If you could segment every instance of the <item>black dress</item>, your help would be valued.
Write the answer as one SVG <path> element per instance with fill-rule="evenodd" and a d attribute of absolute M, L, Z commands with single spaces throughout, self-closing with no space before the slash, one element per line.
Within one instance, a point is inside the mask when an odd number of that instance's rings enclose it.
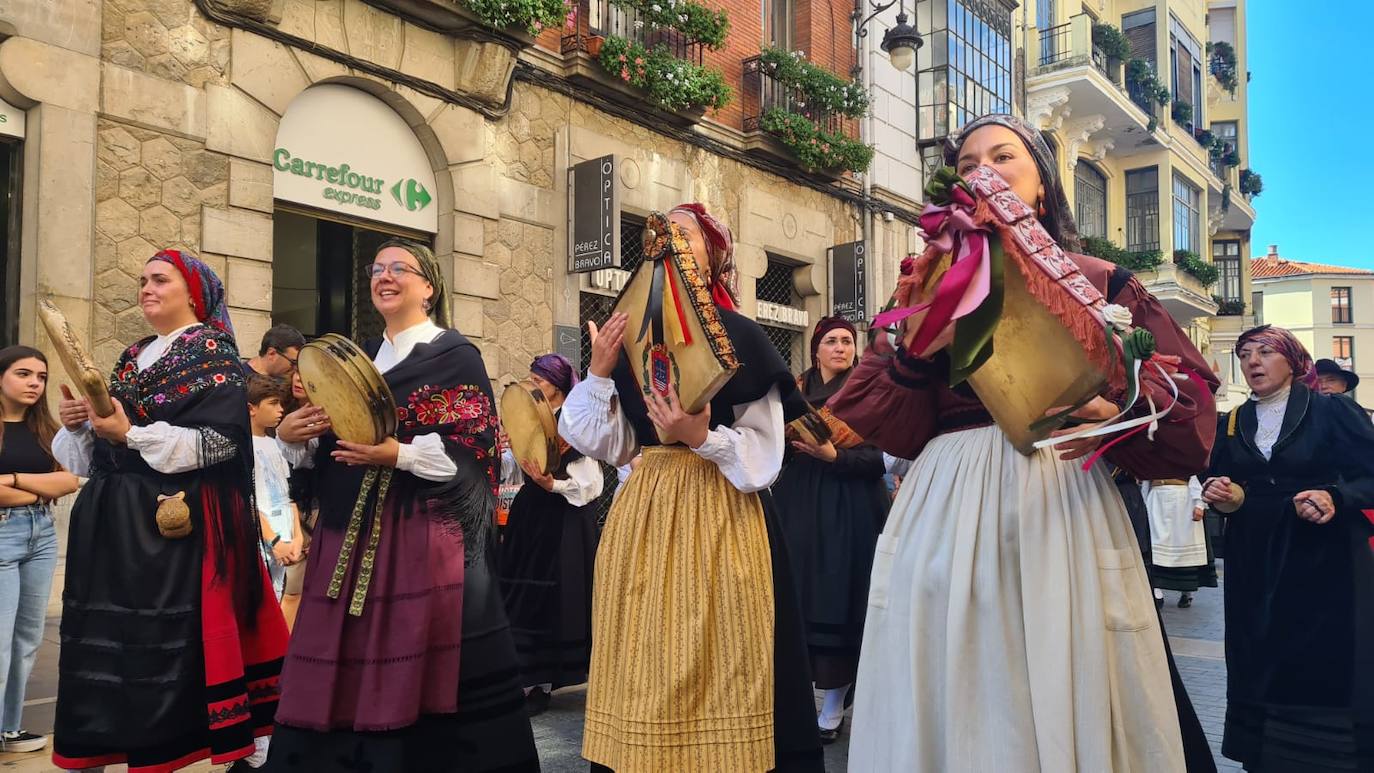
<path fill-rule="evenodd" d="M 1355 403 L 1342 397 L 1319 395 L 1296 383 L 1290 392 L 1278 438 L 1267 461 L 1255 445 L 1257 409 L 1251 401 L 1221 419 L 1209 476 L 1228 476 L 1246 492 L 1243 505 L 1225 520 L 1225 596 L 1228 691 L 1223 754 L 1244 764 L 1247 770 L 1282 773 L 1334 773 L 1338 771 L 1374 772 L 1374 536 L 1374 526 L 1362 510 L 1374 506 L 1374 427 Z M 1298 492 L 1315 489 L 1328 491 L 1338 511 L 1331 521 L 1320 526 L 1298 518 L 1292 499 Z"/>
<path fill-rule="evenodd" d="M 869 584 L 876 543 L 888 513 L 889 501 L 883 479 L 885 467 L 881 449 L 863 443 L 852 448 L 838 449 L 836 461 L 828 463 L 802 453 L 789 452 L 780 475 L 771 488 L 786 541 L 805 626 L 813 679 L 818 689 L 842 688 L 854 682 L 867 607 Z M 801 376 L 802 396 L 817 410 L 845 383 L 851 370 L 823 383 L 814 367 Z"/>
<path fill-rule="evenodd" d="M 596 518 L 593 505 L 573 506 L 565 497 L 527 481 L 513 500 L 501 548 L 500 581 L 519 661 L 521 685 L 528 686 L 551 684 L 553 688 L 586 683 L 590 655 L 592 582 L 597 538 Z M 552 477 L 566 479 L 568 466 L 583 456 L 571 447 L 564 452 Z"/>

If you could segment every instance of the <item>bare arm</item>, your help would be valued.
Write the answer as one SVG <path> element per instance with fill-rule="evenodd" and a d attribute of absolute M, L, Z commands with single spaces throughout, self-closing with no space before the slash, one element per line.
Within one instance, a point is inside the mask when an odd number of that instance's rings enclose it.
<path fill-rule="evenodd" d="M 55 500 L 78 489 L 78 477 L 64 470 L 59 470 L 54 472 L 44 473 L 19 473 L 13 476 L 13 480 L 17 481 L 17 488 L 22 491 L 34 494 L 45 500 Z"/>
<path fill-rule="evenodd" d="M 5 485 L 0 485 L 0 507 L 16 507 L 35 504 L 39 501 L 39 497 L 35 494 Z"/>

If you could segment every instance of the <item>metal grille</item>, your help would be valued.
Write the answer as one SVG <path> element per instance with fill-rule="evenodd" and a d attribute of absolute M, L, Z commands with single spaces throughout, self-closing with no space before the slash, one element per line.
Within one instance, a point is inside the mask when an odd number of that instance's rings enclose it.
<path fill-rule="evenodd" d="M 579 301 L 580 339 L 581 360 L 584 377 L 591 360 L 591 342 L 587 327 L 589 321 L 596 322 L 599 327 L 609 318 L 616 300 L 614 296 L 588 292 L 582 292 Z M 632 273 L 644 260 L 642 240 L 644 227 L 643 222 L 621 215 L 621 269 Z M 605 483 L 602 495 L 592 503 L 599 528 L 604 525 L 618 481 L 617 471 L 613 466 L 601 463 Z"/>
<path fill-rule="evenodd" d="M 792 265 L 770 258 L 765 273 L 758 281 L 756 285 L 756 296 L 758 300 L 789 306 L 798 306 L 799 304 L 793 277 L 794 269 Z"/>
<path fill-rule="evenodd" d="M 778 351 L 790 371 L 795 373 L 800 369 L 794 361 L 794 354 L 802 334 L 791 329 L 760 324 L 760 326 L 772 344 Z"/>

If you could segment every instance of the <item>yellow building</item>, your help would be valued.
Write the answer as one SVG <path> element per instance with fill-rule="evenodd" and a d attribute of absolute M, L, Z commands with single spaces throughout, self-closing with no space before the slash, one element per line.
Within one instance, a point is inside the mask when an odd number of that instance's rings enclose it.
<path fill-rule="evenodd" d="M 1250 281 L 1245 260 L 1255 213 L 1247 195 L 1241 193 L 1241 170 L 1248 170 L 1245 0 L 1088 0 L 1082 3 L 1035 0 L 1023 7 L 1026 36 L 1026 115 L 1052 138 L 1081 233 L 1089 238 L 1085 250 L 1130 265 L 1208 357 L 1217 342 L 1232 341 L 1243 328 Z"/>
<path fill-rule="evenodd" d="M 1332 358 L 1344 367 L 1358 374 L 1365 384 L 1374 384 L 1374 271 L 1284 259 L 1276 246 L 1270 246 L 1268 255 L 1249 261 L 1253 285 L 1252 307 L 1258 322 L 1272 324 L 1289 329 L 1303 342 L 1314 358 Z M 1222 376 L 1243 389 L 1244 380 L 1230 351 L 1217 350 L 1217 357 L 1224 357 Z"/>

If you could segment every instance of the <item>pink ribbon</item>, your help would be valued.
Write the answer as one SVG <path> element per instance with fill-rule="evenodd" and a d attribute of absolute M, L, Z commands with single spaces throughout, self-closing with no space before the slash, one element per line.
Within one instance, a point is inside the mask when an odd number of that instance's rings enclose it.
<path fill-rule="evenodd" d="M 875 317 L 873 324 L 878 327 L 885 327 L 925 310 L 930 309 L 918 329 L 909 351 L 922 353 L 949 323 L 972 312 L 987 298 L 990 288 L 990 261 L 988 232 L 975 224 L 973 217 L 975 200 L 965 189 L 956 186 L 951 189 L 951 204 L 943 206 L 927 205 L 920 215 L 919 222 L 928 246 L 942 254 L 951 253 L 955 255 L 950 267 L 941 279 L 930 302 L 884 312 Z"/>

